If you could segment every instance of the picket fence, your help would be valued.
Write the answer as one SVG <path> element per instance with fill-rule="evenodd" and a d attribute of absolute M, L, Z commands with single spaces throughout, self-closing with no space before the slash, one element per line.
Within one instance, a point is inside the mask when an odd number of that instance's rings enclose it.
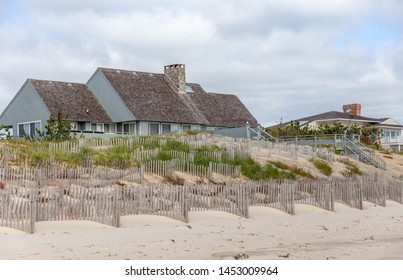
<path fill-rule="evenodd" d="M 116 183 L 111 182 L 107 186 L 82 180 L 56 179 L 42 181 L 42 184 L 29 184 L 30 172 L 17 175 L 25 177 L 25 180 L 13 180 L 24 184 L 16 185 L 8 182 L 0 185 L 0 226 L 10 227 L 32 233 L 35 231 L 35 222 L 44 221 L 73 220 L 88 220 L 119 227 L 121 216 L 146 214 L 147 215 L 159 215 L 182 221 L 187 223 L 189 211 L 204 211 L 208 210 L 225 211 L 242 217 L 249 218 L 249 206 L 258 206 L 273 207 L 290 214 L 295 214 L 295 204 L 308 204 L 334 212 L 334 202 L 340 202 L 359 209 L 363 209 L 363 201 L 367 200 L 385 207 L 384 200 L 389 199 L 402 203 L 403 197 L 403 183 L 399 181 L 390 182 L 378 180 L 377 184 L 369 185 L 364 180 L 306 181 L 284 181 L 250 182 L 242 184 L 233 184 L 211 185 L 200 184 L 177 186 L 163 184 L 151 185 L 140 185 L 120 180 Z M 3 179 L 10 178 L 5 173 Z"/>

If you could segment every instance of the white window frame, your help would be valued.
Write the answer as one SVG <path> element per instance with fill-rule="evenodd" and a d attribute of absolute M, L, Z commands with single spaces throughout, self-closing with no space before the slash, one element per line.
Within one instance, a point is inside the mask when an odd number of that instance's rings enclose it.
<path fill-rule="evenodd" d="M 172 124 L 168 123 L 162 123 L 161 125 L 160 134 L 168 134 L 172 133 Z M 167 131 L 165 132 L 163 128 L 165 125 L 169 126 L 169 131 Z"/>
<path fill-rule="evenodd" d="M 131 123 L 123 123 L 122 126 L 122 133 L 126 135 L 135 135 L 136 133 L 137 128 L 136 125 L 138 125 L 134 122 L 129 122 Z M 125 128 L 126 124 L 128 127 L 128 132 L 125 132 Z"/>
<path fill-rule="evenodd" d="M 116 134 L 117 125 L 114 123 L 106 123 L 108 124 L 104 124 L 104 133 L 111 134 Z M 108 125 L 109 129 L 108 128 L 108 132 L 105 132 L 105 125 Z"/>
<path fill-rule="evenodd" d="M 184 132 L 188 130 L 192 130 L 192 125 L 188 124 L 183 124 L 181 125 L 182 131 L 183 132 Z M 190 128 L 185 130 L 184 127 L 184 126 L 188 126 Z"/>
<path fill-rule="evenodd" d="M 90 131 L 93 132 L 99 132 L 103 133 L 104 131 L 104 124 L 102 123 L 93 123 L 92 121 L 91 126 L 91 127 Z M 93 125 L 95 125 L 95 130 L 93 130 Z"/>
<path fill-rule="evenodd" d="M 160 123 L 148 123 L 148 135 L 161 135 L 161 127 Z M 158 125 L 158 134 L 151 134 L 151 125 Z"/>
<path fill-rule="evenodd" d="M 35 120 L 37 121 L 33 121 L 17 123 L 17 136 L 20 137 L 20 130 L 19 126 L 22 125 L 28 125 L 28 133 L 24 128 L 25 135 L 31 136 L 30 125 L 33 123 L 35 123 L 35 127 L 34 136 L 38 136 L 37 135 L 36 129 L 42 130 L 42 124 L 41 120 Z M 38 124 L 40 125 L 37 125 Z"/>

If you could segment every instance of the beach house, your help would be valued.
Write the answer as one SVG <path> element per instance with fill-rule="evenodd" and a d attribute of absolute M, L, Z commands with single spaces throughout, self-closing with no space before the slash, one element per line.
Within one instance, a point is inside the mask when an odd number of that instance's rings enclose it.
<path fill-rule="evenodd" d="M 365 117 L 361 115 L 361 104 L 355 104 L 349 104 L 343 105 L 343 112 L 335 111 L 331 111 L 297 119 L 301 128 L 307 126 L 313 129 L 317 128 L 322 125 L 327 125 L 331 126 L 337 122 L 347 127 L 356 125 L 359 126 L 372 126 L 381 129 L 381 144 L 384 148 L 399 152 L 403 150 L 403 139 L 402 134 L 403 126 L 395 120 L 389 117 L 387 118 L 377 118 Z M 285 127 L 291 123 L 291 122 L 286 122 L 267 128 L 268 129 L 273 129 Z"/>
<path fill-rule="evenodd" d="M 86 84 L 28 79 L 0 116 L 0 124 L 11 129 L 14 137 L 23 137 L 24 135 L 37 136 L 37 130 L 43 130 L 51 115 L 71 122 L 74 132 L 85 135 L 109 136 L 114 134 L 135 135 L 157 135 L 182 132 L 188 130 L 214 130 L 220 128 L 233 128 L 248 125 L 253 127 L 257 125 L 257 121 L 237 96 L 230 94 L 211 93 L 204 90 L 199 84 L 186 82 L 185 65 L 181 64 L 165 65 L 163 73 L 155 73 L 106 68 L 98 68 L 90 78 Z"/>

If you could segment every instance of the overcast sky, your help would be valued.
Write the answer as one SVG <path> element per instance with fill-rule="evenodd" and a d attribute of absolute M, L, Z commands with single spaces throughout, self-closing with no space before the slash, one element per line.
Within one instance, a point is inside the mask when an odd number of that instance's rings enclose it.
<path fill-rule="evenodd" d="M 182 63 L 186 65 L 187 81 L 201 84 L 207 91 L 236 94 L 261 124 L 266 126 L 281 121 L 287 121 L 332 110 L 341 111 L 343 104 L 362 103 L 362 115 L 370 117 L 391 117 L 403 124 L 403 0 L 247 0 L 202 0 L 198 1 L 162 0 L 0 0 L 0 113 L 4 109 L 28 78 L 86 83 L 98 66 L 140 71 L 162 73 L 164 65 Z"/>

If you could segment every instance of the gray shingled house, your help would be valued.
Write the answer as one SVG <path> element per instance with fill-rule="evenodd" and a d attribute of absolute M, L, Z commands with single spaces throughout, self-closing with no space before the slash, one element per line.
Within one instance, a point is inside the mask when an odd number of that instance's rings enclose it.
<path fill-rule="evenodd" d="M 94 131 L 101 130 L 96 124 L 103 124 L 102 132 L 104 129 L 104 125 L 112 124 L 112 121 L 86 84 L 28 79 L 0 116 L 0 123 L 7 127 L 12 128 L 14 137 L 23 137 L 24 133 L 33 137 L 37 136 L 36 129 L 43 130 L 51 114 L 58 117 L 69 120 L 74 124 L 74 129 L 85 131 Z"/>
<path fill-rule="evenodd" d="M 311 128 L 316 128 L 322 125 L 327 125 L 332 126 L 336 121 L 347 127 L 355 125 L 360 126 L 372 126 L 382 130 L 381 145 L 385 148 L 400 152 L 403 148 L 403 139 L 402 134 L 403 126 L 395 120 L 391 118 L 373 118 L 361 116 L 361 104 L 347 104 L 343 106 L 343 112 L 335 111 L 331 111 L 311 116 L 305 117 L 295 120 L 298 121 L 301 127 L 308 126 Z M 270 129 L 282 128 L 290 124 L 292 122 L 287 122 L 273 126 L 267 128 Z"/>
<path fill-rule="evenodd" d="M 46 81 L 28 80 L 0 116 L 0 123 L 13 129 L 13 133 L 15 137 L 21 136 L 25 133 L 35 137 L 35 128 L 43 129 L 51 114 L 56 116 L 60 115 L 72 122 L 75 131 L 80 133 L 152 135 L 180 132 L 187 130 L 211 130 L 219 128 L 225 128 L 244 127 L 247 123 L 252 127 L 257 125 L 257 121 L 248 110 L 236 96 L 228 94 L 208 93 L 198 84 L 186 83 L 184 64 L 164 66 L 164 73 L 150 73 L 104 68 L 98 68 L 86 84 Z"/>

